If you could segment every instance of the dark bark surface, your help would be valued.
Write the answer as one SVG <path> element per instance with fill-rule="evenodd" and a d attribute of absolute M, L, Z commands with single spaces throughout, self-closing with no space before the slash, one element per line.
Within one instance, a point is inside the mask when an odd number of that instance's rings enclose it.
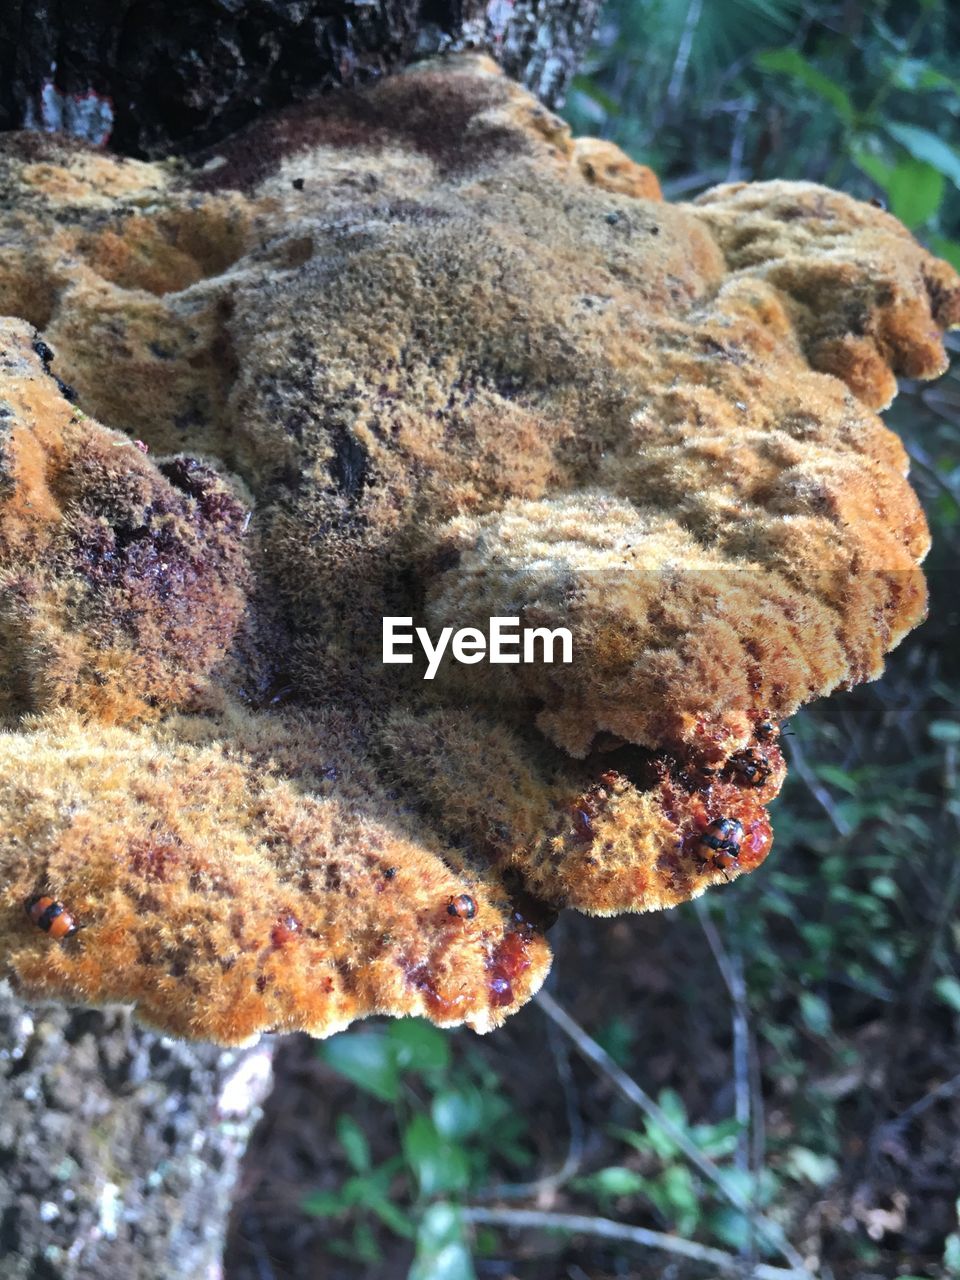
<path fill-rule="evenodd" d="M 270 1080 L 270 1046 L 228 1051 L 175 1041 L 135 1026 L 126 1012 L 27 1008 L 0 983 L 0 1275 L 7 1280 L 210 1280 L 219 1274 L 224 1232 L 240 1159 Z"/>
<path fill-rule="evenodd" d="M 0 7 L 0 129 L 31 127 L 64 129 L 132 155 L 153 155 L 211 145 L 265 111 L 335 87 L 362 85 L 418 58 L 445 51 L 485 48 L 550 106 L 558 104 L 590 38 L 599 0 L 6 0 Z"/>

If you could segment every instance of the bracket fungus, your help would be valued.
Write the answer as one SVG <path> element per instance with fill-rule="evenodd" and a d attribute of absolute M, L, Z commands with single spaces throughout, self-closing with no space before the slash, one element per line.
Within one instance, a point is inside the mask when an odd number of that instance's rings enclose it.
<path fill-rule="evenodd" d="M 669 907 L 757 867 L 771 847 L 768 807 L 784 778 L 777 723 L 811 699 L 881 674 L 884 654 L 924 617 L 927 532 L 900 443 L 874 412 L 892 399 L 896 375 L 935 377 L 946 364 L 940 333 L 960 320 L 960 279 L 884 212 L 817 185 L 781 182 L 720 186 L 688 204 L 663 203 L 655 177 L 608 145 L 583 140 L 479 56 L 415 67 L 368 90 L 325 96 L 259 124 L 193 165 L 128 161 L 55 136 L 8 135 L 0 148 L 0 587 L 0 968 L 28 997 L 78 1003 L 132 1002 L 143 1019 L 173 1034 L 238 1044 L 269 1028 L 327 1034 L 368 1013 L 423 1014 L 439 1024 L 492 1028 L 536 990 L 550 965 L 545 930 L 564 906 L 599 915 Z M 383 616 L 471 626 L 501 614 L 573 634 L 572 664 L 444 664 L 436 680 L 379 660 Z"/>

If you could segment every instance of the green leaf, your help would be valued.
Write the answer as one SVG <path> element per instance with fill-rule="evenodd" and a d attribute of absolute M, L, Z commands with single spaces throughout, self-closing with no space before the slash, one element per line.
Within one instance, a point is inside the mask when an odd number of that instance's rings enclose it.
<path fill-rule="evenodd" d="M 873 894 L 880 898 L 891 899 L 896 899 L 899 895 L 899 891 L 896 883 L 889 875 L 880 875 L 874 877 L 870 883 L 870 888 Z"/>
<path fill-rule="evenodd" d="M 800 1010 L 803 1021 L 810 1031 L 819 1036 L 825 1036 L 829 1034 L 831 1029 L 831 1014 L 829 1006 L 824 999 L 810 991 L 801 991 L 799 998 Z"/>
<path fill-rule="evenodd" d="M 941 720 L 931 722 L 929 729 L 930 736 L 936 741 L 944 743 L 960 743 L 960 722 Z M 957 254 L 960 254 L 960 245 L 956 245 Z M 941 253 L 939 245 L 936 252 Z"/>
<path fill-rule="evenodd" d="M 476 1280 L 469 1249 L 465 1241 L 463 1227 L 458 1213 L 452 1205 L 441 1202 L 430 1206 L 423 1215 L 417 1237 L 416 1256 L 407 1280 Z"/>
<path fill-rule="evenodd" d="M 355 1259 L 370 1265 L 380 1262 L 382 1256 L 373 1231 L 367 1222 L 358 1222 L 355 1227 L 353 1235 L 353 1252 Z"/>
<path fill-rule="evenodd" d="M 691 1128 L 690 1135 L 704 1154 L 716 1160 L 732 1154 L 737 1148 L 741 1127 L 737 1119 L 731 1119 L 712 1125 L 695 1125 Z"/>
<path fill-rule="evenodd" d="M 431 1197 L 441 1193 L 465 1190 L 469 1180 L 469 1166 L 463 1150 L 444 1139 L 429 1116 L 421 1113 L 414 1116 L 404 1131 L 402 1143 L 405 1157 L 416 1178 L 422 1196 Z"/>
<path fill-rule="evenodd" d="M 471 1086 L 466 1088 L 446 1090 L 437 1094 L 431 1104 L 431 1114 L 438 1131 L 445 1137 L 458 1140 L 473 1134 L 482 1126 L 484 1115 L 483 1101 L 478 1089 Z"/>
<path fill-rule="evenodd" d="M 937 979 L 933 986 L 934 991 L 941 1000 L 956 1012 L 960 1013 L 960 980 L 950 974 Z"/>
<path fill-rule="evenodd" d="M 634 1170 L 619 1166 L 611 1166 L 599 1170 L 577 1181 L 577 1185 L 583 1189 L 601 1197 L 616 1197 L 636 1194 L 645 1188 L 646 1180 Z"/>
<path fill-rule="evenodd" d="M 685 1237 L 691 1236 L 696 1230 L 700 1217 L 700 1206 L 693 1174 L 687 1165 L 673 1164 L 665 1170 L 660 1180 L 664 1201 L 673 1220 L 676 1231 Z"/>
<path fill-rule="evenodd" d="M 745 1250 L 755 1239 L 755 1234 L 747 1218 L 730 1207 L 722 1206 L 710 1213 L 708 1220 L 710 1231 L 721 1243 L 737 1250 Z"/>
<path fill-rule="evenodd" d="M 391 1230 L 396 1234 L 404 1238 L 413 1239 L 416 1234 L 416 1227 L 412 1218 L 394 1203 L 385 1198 L 376 1198 L 369 1201 L 367 1207 Z"/>
<path fill-rule="evenodd" d="M 944 91 L 957 92 L 957 83 L 947 75 L 927 65 L 925 60 L 917 58 L 898 60 L 893 72 L 893 82 L 896 87 L 910 91 Z"/>
<path fill-rule="evenodd" d="M 854 164 L 875 183 L 886 192 L 890 179 L 895 167 L 891 162 L 877 154 L 864 143 L 854 143 L 850 149 L 850 156 Z"/>
<path fill-rule="evenodd" d="M 896 164 L 891 174 L 886 188 L 892 213 L 910 229 L 915 229 L 929 220 L 939 209 L 944 194 L 945 180 L 943 173 L 926 162 L 908 157 Z"/>
<path fill-rule="evenodd" d="M 786 1154 L 783 1166 L 786 1173 L 796 1181 L 807 1181 L 818 1187 L 824 1187 L 836 1179 L 838 1172 L 838 1165 L 832 1157 L 818 1153 L 803 1147 L 792 1147 Z"/>
<path fill-rule="evenodd" d="M 387 1033 L 394 1051 L 396 1063 L 401 1069 L 422 1072 L 446 1070 L 450 1062 L 450 1050 L 448 1037 L 425 1020 L 410 1018 L 391 1023 Z"/>
<path fill-rule="evenodd" d="M 318 1047 L 319 1056 L 332 1068 L 367 1092 L 387 1102 L 395 1101 L 399 1095 L 400 1082 L 392 1043 L 382 1031 L 363 1030 L 338 1034 Z"/>
<path fill-rule="evenodd" d="M 815 771 L 819 777 L 833 787 L 855 796 L 859 789 L 858 782 L 846 770 L 830 764 L 820 764 L 815 767 Z"/>
<path fill-rule="evenodd" d="M 947 260 L 956 270 L 960 271 L 960 243 L 942 236 L 932 236 L 931 246 L 936 255 Z"/>
<path fill-rule="evenodd" d="M 302 1205 L 305 1212 L 313 1216 L 322 1217 L 333 1216 L 343 1211 L 345 1207 L 344 1199 L 339 1192 L 319 1192 L 311 1192 L 303 1198 Z"/>
<path fill-rule="evenodd" d="M 571 89 L 583 94 L 600 106 L 605 114 L 613 116 L 619 114 L 619 107 L 615 99 L 601 88 L 590 76 L 576 75 L 571 82 Z"/>
<path fill-rule="evenodd" d="M 340 1189 L 340 1196 L 345 1206 L 350 1207 L 359 1205 L 368 1206 L 371 1200 L 382 1195 L 382 1191 L 378 1189 L 376 1182 L 373 1178 L 365 1175 L 354 1175 L 343 1182 Z"/>
<path fill-rule="evenodd" d="M 852 122 L 856 113 L 851 99 L 844 89 L 816 68 L 796 49 L 788 47 L 758 53 L 754 63 L 763 71 L 786 75 L 816 94 L 830 105 L 841 119 L 848 124 Z"/>
<path fill-rule="evenodd" d="M 685 1129 L 687 1125 L 687 1115 L 685 1105 L 679 1093 L 675 1089 L 665 1088 L 660 1093 L 657 1100 L 661 1109 L 665 1114 L 678 1128 Z"/>
<path fill-rule="evenodd" d="M 627 1067 L 630 1063 L 633 1045 L 636 1037 L 636 1029 L 629 1019 L 615 1016 L 601 1028 L 597 1036 L 597 1040 L 612 1058 L 622 1067 Z"/>
<path fill-rule="evenodd" d="M 360 1173 L 368 1171 L 371 1165 L 369 1146 L 367 1139 L 361 1128 L 351 1116 L 344 1114 L 338 1118 L 336 1126 L 337 1136 L 349 1163 L 354 1171 Z"/>
<path fill-rule="evenodd" d="M 610 1134 L 620 1138 L 639 1152 L 646 1154 L 653 1152 L 653 1147 L 647 1134 L 612 1124 L 609 1128 Z"/>
<path fill-rule="evenodd" d="M 960 154 L 946 141 L 931 131 L 915 125 L 898 122 L 886 122 L 885 127 L 887 133 L 904 147 L 914 158 L 931 166 L 951 180 L 956 186 L 960 187 Z"/>

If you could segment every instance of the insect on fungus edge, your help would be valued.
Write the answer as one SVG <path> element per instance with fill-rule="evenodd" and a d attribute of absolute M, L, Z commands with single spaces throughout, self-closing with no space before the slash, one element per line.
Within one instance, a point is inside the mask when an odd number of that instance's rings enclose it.
<path fill-rule="evenodd" d="M 25 910 L 32 923 L 56 940 L 62 940 L 74 936 L 80 928 L 73 915 L 59 902 L 52 897 L 44 894 L 36 896 L 25 903 Z"/>

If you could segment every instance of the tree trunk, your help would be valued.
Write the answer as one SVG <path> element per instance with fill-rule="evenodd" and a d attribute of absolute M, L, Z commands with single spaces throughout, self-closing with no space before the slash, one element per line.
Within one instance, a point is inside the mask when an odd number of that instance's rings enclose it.
<path fill-rule="evenodd" d="M 84 0 L 8 0 L 0 9 L 0 129 L 31 127 L 61 130 L 110 144 L 125 155 L 153 155 L 210 145 L 265 111 L 331 88 L 363 84 L 418 58 L 439 52 L 484 48 L 549 106 L 558 105 L 590 38 L 599 0 Z"/>
<path fill-rule="evenodd" d="M 269 1083 L 271 1044 L 237 1052 L 178 1042 L 138 1027 L 124 1011 L 31 1010 L 0 982 L 0 1272 L 5 1280 L 214 1280 L 219 1275 L 227 1216 L 240 1159 Z M 324 90 L 367 83 L 424 55 L 483 48 L 551 106 L 559 102 L 592 33 L 599 0 L 189 0 L 10 0 L 0 8 L 0 130 L 29 127 L 68 132 L 132 155 L 154 155 L 211 145 L 259 114 Z"/>
<path fill-rule="evenodd" d="M 2 1280 L 214 1280 L 220 1275 L 223 1239 L 239 1162 L 270 1080 L 270 1046 L 230 1051 L 171 1040 L 134 1025 L 125 1011 L 73 1011 L 56 1008 L 28 1010 L 0 983 L 0 1249 Z"/>

